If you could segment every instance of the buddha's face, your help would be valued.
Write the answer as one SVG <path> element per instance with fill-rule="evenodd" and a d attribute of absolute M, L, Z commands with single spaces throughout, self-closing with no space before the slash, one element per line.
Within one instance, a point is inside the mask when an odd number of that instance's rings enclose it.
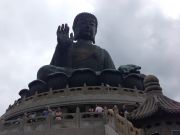
<path fill-rule="evenodd" d="M 74 34 L 76 39 L 74 40 L 82 39 L 87 40 L 91 40 L 93 42 L 95 41 L 95 37 L 97 29 L 96 23 L 94 19 L 92 18 L 82 18 L 84 19 L 79 19 L 74 30 Z"/>

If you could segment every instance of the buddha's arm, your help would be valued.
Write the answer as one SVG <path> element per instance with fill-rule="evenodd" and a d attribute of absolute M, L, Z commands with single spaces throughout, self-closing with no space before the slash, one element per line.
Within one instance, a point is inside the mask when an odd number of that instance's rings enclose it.
<path fill-rule="evenodd" d="M 70 52 L 70 48 L 66 46 L 67 47 L 62 46 L 58 44 L 56 47 L 56 48 L 51 61 L 50 64 L 51 65 L 57 66 L 60 67 L 69 67 L 69 58 L 70 60 L 69 56 Z"/>
<path fill-rule="evenodd" d="M 69 36 L 69 28 L 67 24 L 62 24 L 62 25 L 58 27 L 57 32 L 57 40 L 58 44 L 57 45 L 52 59 L 50 63 L 50 65 L 52 65 L 60 67 L 69 67 L 70 65 L 70 57 L 71 51 L 70 51 L 72 47 L 73 41 L 73 36 L 72 32 Z"/>

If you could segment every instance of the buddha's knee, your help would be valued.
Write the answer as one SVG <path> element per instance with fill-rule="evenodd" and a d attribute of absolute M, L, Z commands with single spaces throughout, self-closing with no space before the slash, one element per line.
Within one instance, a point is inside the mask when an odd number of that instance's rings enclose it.
<path fill-rule="evenodd" d="M 38 70 L 37 75 L 37 79 L 39 79 L 45 81 L 47 80 L 48 75 L 52 74 L 50 73 L 62 72 L 68 75 L 70 75 L 71 74 L 73 70 L 71 69 L 66 68 L 62 67 L 58 67 L 51 65 L 46 65 L 42 67 Z"/>
<path fill-rule="evenodd" d="M 47 76 L 52 73 L 56 72 L 55 67 L 55 66 L 50 65 L 47 65 L 43 66 L 38 70 L 37 75 L 37 79 L 39 79 L 45 81 L 47 80 Z"/>

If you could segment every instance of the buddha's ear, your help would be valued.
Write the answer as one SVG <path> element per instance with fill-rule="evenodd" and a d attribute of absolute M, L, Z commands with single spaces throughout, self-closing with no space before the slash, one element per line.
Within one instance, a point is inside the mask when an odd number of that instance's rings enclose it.
<path fill-rule="evenodd" d="M 92 39 L 91 39 L 94 45 L 95 43 L 95 39 L 96 33 L 93 37 L 92 35 Z"/>
<path fill-rule="evenodd" d="M 74 33 L 73 41 L 76 41 L 77 39 L 77 35 L 75 34 Z"/>
<path fill-rule="evenodd" d="M 93 39 L 93 44 L 95 44 L 95 39 Z"/>
<path fill-rule="evenodd" d="M 95 35 L 94 35 L 92 40 L 93 42 L 94 45 L 95 43 L 95 37 L 97 33 L 97 26 L 96 28 Z"/>
<path fill-rule="evenodd" d="M 78 35 L 74 30 L 73 35 L 74 35 L 73 39 L 75 42 L 78 38 Z"/>

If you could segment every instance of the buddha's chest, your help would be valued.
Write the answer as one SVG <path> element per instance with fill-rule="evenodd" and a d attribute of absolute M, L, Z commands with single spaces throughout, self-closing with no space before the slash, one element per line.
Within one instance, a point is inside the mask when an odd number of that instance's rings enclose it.
<path fill-rule="evenodd" d="M 91 49 L 79 48 L 81 49 L 76 49 L 72 50 L 72 59 L 76 60 L 74 61 L 79 61 L 92 57 L 95 52 Z"/>

